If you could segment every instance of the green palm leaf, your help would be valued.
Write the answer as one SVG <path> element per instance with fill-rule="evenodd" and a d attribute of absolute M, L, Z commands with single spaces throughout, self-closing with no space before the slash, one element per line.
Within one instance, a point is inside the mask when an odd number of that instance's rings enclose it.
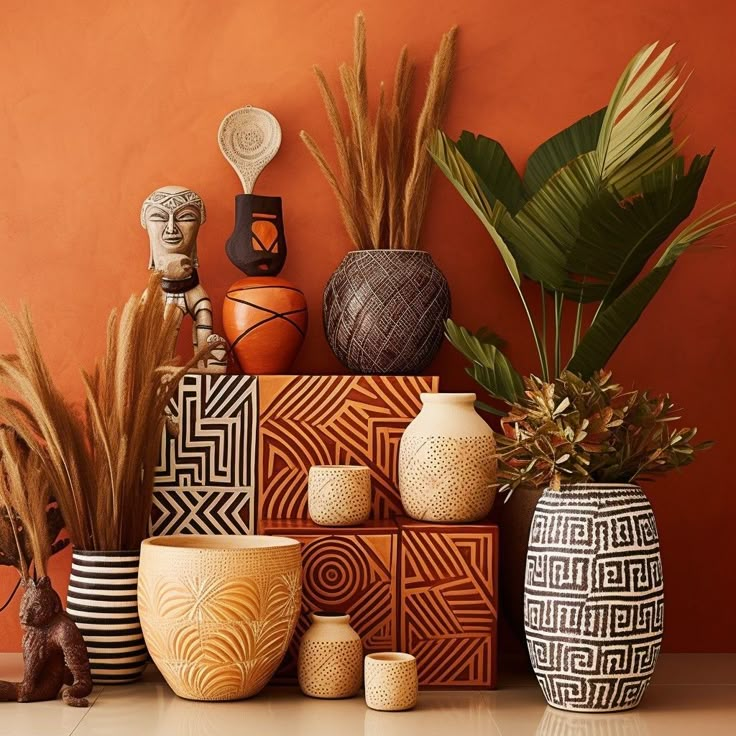
<path fill-rule="evenodd" d="M 437 165 L 471 208 L 487 229 L 517 287 L 521 285 L 521 276 L 515 259 L 506 243 L 495 228 L 496 220 L 505 213 L 505 206 L 497 204 L 495 212 L 474 170 L 459 152 L 456 145 L 441 131 L 437 131 L 430 145 L 430 153 Z"/>
<path fill-rule="evenodd" d="M 536 191 L 561 168 L 583 154 L 596 150 L 606 108 L 602 108 L 596 112 L 579 120 L 572 125 L 553 136 L 537 148 L 528 159 L 523 181 L 524 188 L 532 194 Z"/>
<path fill-rule="evenodd" d="M 488 333 L 473 334 L 449 319 L 446 322 L 446 334 L 450 342 L 472 363 L 466 370 L 488 393 L 497 398 L 511 402 L 523 395 L 524 387 L 522 378 L 498 347 L 498 339 Z"/>
<path fill-rule="evenodd" d="M 457 150 L 474 171 L 483 190 L 492 205 L 498 199 L 512 215 L 520 209 L 526 198 L 521 178 L 502 146 L 496 141 L 481 135 L 476 136 L 465 130 L 458 140 L 456 146 Z"/>
<path fill-rule="evenodd" d="M 678 259 L 689 247 L 705 238 L 718 228 L 736 221 L 736 202 L 728 205 L 715 208 L 707 212 L 687 227 L 671 242 L 650 272 L 618 297 L 604 310 L 600 311 L 583 337 L 566 368 L 587 380 L 596 371 L 604 367 L 620 343 L 636 323 L 670 273 Z"/>
<path fill-rule="evenodd" d="M 677 156 L 664 166 L 641 179 L 639 196 L 621 203 L 612 195 L 602 195 L 580 213 L 579 236 L 567 255 L 566 267 L 575 277 L 568 280 L 562 290 L 566 297 L 578 301 L 602 301 L 600 309 L 608 307 L 639 275 L 654 252 L 692 212 L 710 161 L 710 155 L 695 157 L 686 174 L 682 158 Z"/>

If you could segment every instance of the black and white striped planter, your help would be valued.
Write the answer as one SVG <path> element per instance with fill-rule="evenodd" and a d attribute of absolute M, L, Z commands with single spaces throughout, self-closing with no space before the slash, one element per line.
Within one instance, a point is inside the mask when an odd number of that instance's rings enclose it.
<path fill-rule="evenodd" d="M 138 615 L 137 598 L 137 586 L 140 555 L 139 550 L 123 551 L 88 551 L 74 549 L 72 559 L 72 566 L 67 598 L 67 611 L 76 623 L 84 638 L 88 651 L 93 681 L 99 685 L 132 683 L 141 676 L 149 660 Z"/>
<path fill-rule="evenodd" d="M 663 635 L 663 582 L 658 536 L 653 511 L 642 489 L 630 484 L 581 484 L 545 491 L 537 506 L 532 523 L 527 557 L 525 591 L 525 631 L 531 662 L 548 703 L 559 709 L 587 712 L 613 712 L 637 707 L 654 671 Z"/>

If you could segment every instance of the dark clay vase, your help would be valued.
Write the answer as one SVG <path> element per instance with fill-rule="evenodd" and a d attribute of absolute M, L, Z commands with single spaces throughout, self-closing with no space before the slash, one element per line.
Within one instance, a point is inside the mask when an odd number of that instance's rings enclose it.
<path fill-rule="evenodd" d="M 226 244 L 226 252 L 232 263 L 249 276 L 276 276 L 283 267 L 287 253 L 282 214 L 282 202 L 280 197 L 241 194 L 235 197 L 235 224 L 233 232 Z"/>
<path fill-rule="evenodd" d="M 428 253 L 422 251 L 394 249 L 378 249 L 349 252 L 330 279 L 325 289 L 323 301 L 323 318 L 326 337 L 337 358 L 354 373 L 386 375 L 419 374 L 425 370 L 436 354 L 443 339 L 444 323 L 450 312 L 450 294 L 447 281 Z"/>

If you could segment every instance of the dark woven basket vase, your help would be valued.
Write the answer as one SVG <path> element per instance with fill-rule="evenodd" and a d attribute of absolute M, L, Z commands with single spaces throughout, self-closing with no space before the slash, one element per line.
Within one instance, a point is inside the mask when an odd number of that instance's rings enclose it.
<path fill-rule="evenodd" d="M 419 374 L 425 370 L 438 351 L 444 332 L 444 322 L 450 312 L 450 295 L 447 281 L 428 253 L 422 251 L 379 249 L 349 252 L 324 288 L 323 317 L 326 337 L 335 355 L 350 371 L 360 374 L 388 375 Z"/>

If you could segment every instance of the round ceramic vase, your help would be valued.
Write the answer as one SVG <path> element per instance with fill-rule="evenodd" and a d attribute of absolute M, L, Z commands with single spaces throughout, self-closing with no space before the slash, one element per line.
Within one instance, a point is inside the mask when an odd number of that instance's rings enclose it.
<path fill-rule="evenodd" d="M 386 652 L 366 655 L 364 662 L 364 683 L 366 704 L 373 710 L 384 711 L 404 711 L 415 707 L 418 697 L 418 682 L 417 665 L 415 657 L 409 654 L 400 652 Z"/>
<path fill-rule="evenodd" d="M 230 287 L 223 302 L 223 325 L 225 333 L 242 371 L 250 375 L 273 374 L 284 374 L 288 372 L 299 351 L 306 333 L 308 320 L 306 300 L 302 291 L 285 279 L 275 276 L 254 276 L 239 280 Z"/>
<path fill-rule="evenodd" d="M 525 590 L 525 629 L 531 663 L 549 705 L 571 711 L 604 713 L 637 707 L 651 679 L 659 653 L 663 634 L 663 581 L 658 537 L 653 510 L 641 489 L 633 485 L 603 484 L 580 484 L 561 487 L 559 491 L 547 489 L 538 503 L 532 522 L 527 558 Z"/>
<path fill-rule="evenodd" d="M 291 538 L 262 536 L 173 535 L 146 539 L 142 544 L 138 596 L 141 623 L 150 654 L 165 680 L 177 695 L 185 699 L 214 701 L 237 700 L 255 695 L 269 682 L 285 653 L 294 631 L 301 604 L 301 567 L 299 542 Z"/>
<path fill-rule="evenodd" d="M 349 526 L 362 524 L 369 518 L 371 507 L 371 477 L 369 468 L 362 466 L 338 465 L 324 465 L 310 467 L 308 482 L 308 507 L 309 515 L 316 524 L 324 526 Z"/>
<path fill-rule="evenodd" d="M 428 253 L 416 250 L 390 249 L 351 251 L 344 258 L 326 285 L 323 297 L 323 319 L 326 338 L 337 358 L 353 373 L 372 375 L 422 374 L 437 352 L 444 336 L 444 323 L 450 312 L 450 294 L 447 281 Z"/>
<path fill-rule="evenodd" d="M 148 661 L 148 655 L 140 624 L 136 593 L 138 581 L 140 554 L 138 550 L 116 551 L 97 551 L 73 549 L 66 610 L 75 622 L 83 637 L 88 651 L 91 673 L 94 683 L 100 685 L 125 684 L 135 682 L 142 675 Z"/>
<path fill-rule="evenodd" d="M 362 684 L 363 652 L 362 643 L 359 635 L 349 624 L 350 616 L 338 613 L 320 612 L 311 614 L 311 625 L 302 638 L 299 649 L 298 660 L 298 679 L 301 690 L 306 695 L 317 698 L 331 699 L 348 698 L 356 695 Z"/>
<path fill-rule="evenodd" d="M 404 509 L 409 516 L 417 520 L 446 523 L 467 523 L 485 518 L 490 512 L 496 493 L 494 485 L 496 471 L 495 444 L 491 429 L 475 410 L 473 393 L 421 393 L 422 409 L 415 419 L 405 429 L 401 441 L 399 455 L 399 488 Z"/>

